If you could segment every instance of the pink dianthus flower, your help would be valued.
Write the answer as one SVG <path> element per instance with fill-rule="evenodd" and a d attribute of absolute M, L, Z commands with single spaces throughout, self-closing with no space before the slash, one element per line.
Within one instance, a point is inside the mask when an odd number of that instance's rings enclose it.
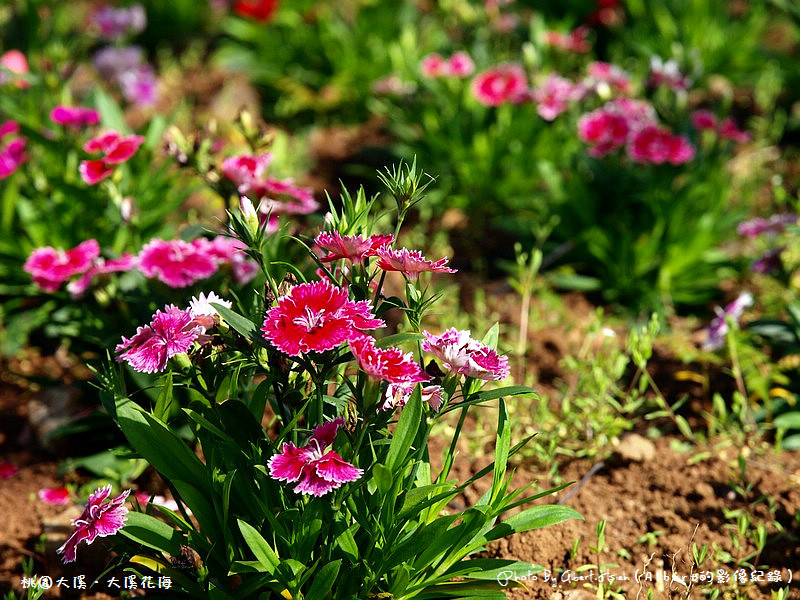
<path fill-rule="evenodd" d="M 542 85 L 531 94 L 537 105 L 537 111 L 540 116 L 547 121 L 551 121 L 567 110 L 567 103 L 576 100 L 580 100 L 584 93 L 583 87 L 575 84 L 571 81 L 554 73 L 549 75 Z"/>
<path fill-rule="evenodd" d="M 587 73 L 589 80 L 587 84 L 591 87 L 596 89 L 600 83 L 605 83 L 623 93 L 627 93 L 630 89 L 630 75 L 618 66 L 611 63 L 599 61 L 594 61 L 587 66 Z"/>
<path fill-rule="evenodd" d="M 171 304 L 154 314 L 149 325 L 138 328 L 136 334 L 130 338 L 122 337 L 122 343 L 116 346 L 115 351 L 119 353 L 117 362 L 126 361 L 136 371 L 146 373 L 160 372 L 165 370 L 168 359 L 175 355 L 187 352 L 197 338 L 205 332 L 205 328 L 196 321 L 190 310 L 180 309 Z"/>
<path fill-rule="evenodd" d="M 105 155 L 101 159 L 83 160 L 78 167 L 83 181 L 90 185 L 95 185 L 112 174 L 114 169 L 114 165 L 127 161 L 138 149 L 144 141 L 144 137 L 136 135 L 124 136 L 115 131 L 110 131 L 89 140 L 84 146 L 85 151 L 91 153 L 101 152 Z"/>
<path fill-rule="evenodd" d="M 356 263 L 360 263 L 366 258 L 375 255 L 378 248 L 391 244 L 394 240 L 394 234 L 382 234 L 372 235 L 366 238 L 361 235 L 349 236 L 343 236 L 335 231 L 324 231 L 319 233 L 315 239 L 315 243 L 321 248 L 328 251 L 326 255 L 320 258 L 321 262 L 331 262 L 336 260 L 343 259 Z"/>
<path fill-rule="evenodd" d="M 62 284 L 74 275 L 86 272 L 91 268 L 95 259 L 99 256 L 100 248 L 96 240 L 90 239 L 67 251 L 46 247 L 37 248 L 33 251 L 22 268 L 32 276 L 34 283 L 44 290 L 50 292 L 56 292 Z"/>
<path fill-rule="evenodd" d="M 663 85 L 670 88 L 675 91 L 684 92 L 691 86 L 691 80 L 682 74 L 676 61 L 673 58 L 665 62 L 658 56 L 651 56 L 650 75 L 648 81 L 648 85 L 655 87 Z"/>
<path fill-rule="evenodd" d="M 417 384 L 413 382 L 409 383 L 403 382 L 398 383 L 390 383 L 387 387 L 384 397 L 384 401 L 381 406 L 381 410 L 389 410 L 406 405 Z M 438 385 L 421 386 L 421 398 L 422 402 L 426 402 L 434 411 L 438 412 L 443 402 L 443 388 Z"/>
<path fill-rule="evenodd" d="M 72 129 L 77 130 L 87 126 L 99 123 L 100 117 L 98 111 L 92 108 L 79 106 L 71 106 L 57 105 L 50 113 L 50 118 L 54 123 L 68 127 Z"/>
<path fill-rule="evenodd" d="M 328 449 L 334 442 L 338 428 L 344 426 L 344 419 L 338 418 L 330 422 L 316 426 L 304 448 L 299 448 L 292 443 L 284 443 L 280 453 L 273 456 L 267 463 L 272 479 L 289 483 L 299 482 L 294 492 L 320 497 L 348 482 L 356 481 L 363 474 L 363 470 L 344 460 L 337 452 Z"/>
<path fill-rule="evenodd" d="M 455 273 L 457 271 L 446 266 L 449 261 L 447 257 L 434 261 L 427 260 L 420 251 L 403 248 L 396 250 L 387 246 L 383 246 L 376 249 L 376 254 L 379 258 L 376 266 L 385 271 L 397 271 L 401 272 L 410 279 L 416 279 L 420 272 L 425 272 Z"/>
<path fill-rule="evenodd" d="M 84 541 L 89 545 L 98 537 L 110 536 L 118 532 L 125 525 L 125 516 L 128 511 L 123 505 L 131 490 L 126 490 L 109 502 L 105 502 L 111 492 L 111 485 L 100 488 L 90 495 L 87 505 L 80 517 L 71 521 L 76 528 L 63 545 L 57 549 L 57 553 L 62 555 L 63 562 L 70 563 L 76 561 L 76 550 L 79 543 Z"/>
<path fill-rule="evenodd" d="M 439 53 L 433 53 L 425 56 L 420 63 L 420 71 L 424 77 L 431 78 L 442 76 L 446 74 L 447 70 L 447 62 Z"/>
<path fill-rule="evenodd" d="M 346 290 L 334 286 L 326 280 L 294 286 L 289 293 L 278 300 L 278 304 L 267 312 L 262 329 L 265 338 L 281 351 L 291 356 L 298 356 L 310 352 L 322 352 L 333 349 L 343 343 L 361 335 L 360 331 L 385 326 L 385 322 L 375 317 L 368 301 L 356 302 L 349 300 Z"/>
<path fill-rule="evenodd" d="M 14 121 L 6 121 L 0 127 L 0 179 L 7 178 L 16 171 L 18 167 L 26 161 L 28 157 L 25 152 L 26 140 L 21 137 L 13 137 L 8 140 L 3 140 L 8 136 L 12 136 L 18 133 L 20 129 L 19 124 Z"/>
<path fill-rule="evenodd" d="M 270 152 L 257 156 L 248 154 L 229 157 L 224 160 L 222 164 L 222 170 L 224 175 L 237 186 L 238 191 L 243 194 L 247 194 L 254 182 L 260 180 L 264 174 L 266 169 L 272 161 L 273 156 Z"/>
<path fill-rule="evenodd" d="M 312 213 L 318 209 L 320 205 L 314 200 L 312 189 L 295 185 L 291 179 L 278 180 L 273 177 L 251 183 L 247 196 L 253 196 L 260 200 L 259 210 L 263 215 L 298 214 L 302 215 Z"/>
<path fill-rule="evenodd" d="M 589 31 L 588 27 L 581 26 L 567 34 L 555 31 L 547 31 L 545 34 L 545 44 L 567 51 L 578 53 L 587 53 L 592 49 L 588 37 Z"/>
<path fill-rule="evenodd" d="M 690 118 L 693 125 L 698 131 L 710 130 L 715 131 L 717 127 L 717 117 L 710 111 L 700 109 L 702 110 L 697 110 L 692 113 Z"/>
<path fill-rule="evenodd" d="M 197 244 L 177 240 L 167 241 L 159 239 L 153 239 L 142 248 L 138 256 L 140 270 L 149 278 L 157 278 L 171 287 L 185 287 L 214 274 L 217 270 L 217 262 L 206 244 Z"/>
<path fill-rule="evenodd" d="M 410 352 L 405 354 L 398 348 L 376 348 L 375 339 L 367 335 L 362 335 L 349 340 L 349 346 L 360 368 L 373 380 L 382 380 L 392 383 L 414 383 L 430 381 L 431 377 L 423 371 Z"/>
<path fill-rule="evenodd" d="M 507 357 L 471 338 L 468 330 L 460 331 L 452 328 L 437 336 L 423 330 L 426 339 L 422 341 L 422 349 L 431 353 L 442 361 L 444 366 L 453 373 L 459 374 L 478 379 L 494 381 L 505 379 L 510 373 Z"/>
<path fill-rule="evenodd" d="M 678 165 L 690 161 L 694 156 L 694 148 L 684 137 L 674 135 L 667 130 L 655 125 L 649 125 L 634 134 L 627 147 L 629 156 L 636 162 L 643 163 L 661 164 L 667 162 L 673 165 Z"/>
<path fill-rule="evenodd" d="M 59 505 L 61 506 L 69 504 L 70 500 L 70 493 L 68 489 L 64 487 L 59 487 L 55 488 L 44 488 L 39 490 L 37 494 L 38 498 L 44 503 L 52 505 Z"/>
<path fill-rule="evenodd" d="M 473 73 L 474 69 L 474 63 L 470 55 L 463 51 L 458 51 L 451 55 L 447 62 L 446 69 L 447 74 L 453 77 L 462 78 L 467 77 Z"/>
<path fill-rule="evenodd" d="M 472 83 L 472 93 L 479 102 L 487 106 L 497 106 L 506 102 L 518 102 L 526 98 L 528 90 L 526 74 L 523 68 L 517 64 L 507 64 L 497 66 L 483 72 L 476 76 Z"/>
<path fill-rule="evenodd" d="M 78 279 L 69 283 L 67 289 L 73 297 L 80 297 L 89 287 L 94 277 L 115 272 L 126 272 L 138 267 L 138 259 L 134 256 L 126 253 L 116 259 L 107 259 L 100 258 L 96 259 L 93 265 Z"/>

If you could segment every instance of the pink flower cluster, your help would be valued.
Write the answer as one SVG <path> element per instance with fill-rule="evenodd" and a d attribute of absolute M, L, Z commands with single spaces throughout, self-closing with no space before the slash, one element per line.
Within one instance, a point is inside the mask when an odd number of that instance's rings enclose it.
<path fill-rule="evenodd" d="M 544 40 L 545 44 L 567 51 L 577 53 L 588 53 L 591 49 L 591 45 L 588 38 L 589 32 L 589 28 L 585 26 L 581 26 L 567 34 L 555 31 L 546 31 Z"/>
<path fill-rule="evenodd" d="M 273 479 L 289 483 L 298 483 L 294 490 L 298 493 L 320 497 L 340 487 L 345 483 L 355 481 L 361 477 L 363 470 L 344 460 L 336 451 L 328 448 L 333 445 L 338 429 L 344 425 L 344 419 L 339 418 L 317 426 L 313 431 L 305 446 L 299 448 L 290 442 L 283 444 L 281 451 L 270 459 L 267 466 Z"/>
<path fill-rule="evenodd" d="M 266 219 L 267 215 L 290 214 L 310 214 L 319 208 L 319 204 L 315 201 L 311 189 L 302 187 L 296 186 L 291 179 L 279 179 L 266 176 L 266 171 L 272 160 L 272 155 L 268 153 L 259 156 L 249 155 L 239 155 L 226 158 L 222 164 L 222 172 L 230 181 L 236 185 L 239 193 L 259 203 L 259 210 L 262 220 Z"/>
<path fill-rule="evenodd" d="M 739 143 L 744 143 L 750 140 L 750 136 L 748 132 L 739 129 L 732 118 L 727 118 L 721 121 L 718 120 L 715 114 L 710 111 L 701 109 L 693 112 L 691 118 L 693 126 L 699 131 L 714 131 L 720 138 L 730 140 Z"/>
<path fill-rule="evenodd" d="M 100 116 L 97 110 L 88 107 L 58 105 L 50 112 L 50 118 L 54 123 L 76 130 L 99 123 Z"/>
<path fill-rule="evenodd" d="M 19 124 L 14 121 L 6 121 L 0 127 L 0 179 L 6 178 L 13 174 L 19 166 L 27 160 L 27 155 L 25 152 L 26 141 L 23 137 L 12 137 L 20 132 Z M 8 140 L 4 139 L 9 136 L 13 136 Z"/>
<path fill-rule="evenodd" d="M 245 254 L 242 242 L 231 237 L 220 235 L 211 240 L 201 238 L 191 241 L 151 239 L 136 256 L 125 254 L 115 259 L 100 258 L 100 247 L 96 240 L 90 239 L 67 251 L 50 247 L 35 248 L 22 268 L 31 275 L 34 282 L 42 289 L 49 292 L 55 292 L 75 275 L 81 276 L 68 284 L 67 288 L 73 297 L 81 296 L 89 287 L 95 277 L 116 272 L 126 272 L 138 268 L 147 278 L 156 278 L 171 287 L 185 287 L 214 274 L 223 266 L 230 266 L 236 283 L 243 285 L 251 281 L 258 271 L 258 265 Z"/>
<path fill-rule="evenodd" d="M 212 292 L 207 297 L 201 293 L 200 298 L 192 298 L 189 309 L 181 309 L 173 305 L 165 306 L 163 311 L 159 310 L 153 315 L 149 324 L 139 328 L 131 338 L 122 337 L 122 341 L 114 350 L 118 353 L 117 362 L 125 361 L 136 371 L 146 373 L 160 372 L 164 370 L 169 359 L 177 354 L 186 353 L 196 341 L 201 342 L 207 341 L 206 332 L 218 323 L 216 310 L 209 304 L 213 302 L 230 307 L 230 302 L 222 300 Z"/>
<path fill-rule="evenodd" d="M 125 491 L 110 501 L 106 502 L 111 492 L 111 485 L 102 488 L 98 489 L 90 495 L 87 505 L 82 514 L 71 522 L 75 529 L 62 546 L 57 549 L 57 553 L 61 555 L 63 562 L 70 563 L 76 560 L 76 550 L 79 543 L 85 541 L 88 546 L 98 537 L 110 536 L 118 532 L 125 524 L 125 517 L 128 511 L 123 505 L 131 490 Z"/>
<path fill-rule="evenodd" d="M 215 274 L 222 265 L 230 266 L 237 283 L 244 284 L 252 280 L 258 272 L 258 265 L 243 252 L 244 243 L 228 236 L 220 235 L 211 240 L 199 238 L 192 241 L 151 239 L 138 253 L 138 267 L 147 278 L 155 278 L 171 287 L 186 287 Z"/>
<path fill-rule="evenodd" d="M 444 58 L 440 54 L 434 53 L 425 56 L 420 63 L 420 70 L 423 76 L 429 78 L 447 77 L 462 78 L 467 77 L 473 73 L 474 69 L 474 63 L 471 57 L 465 52 L 461 51 L 453 54 L 448 58 Z"/>
<path fill-rule="evenodd" d="M 590 145 L 589 154 L 596 157 L 601 157 L 625 146 L 629 156 L 634 162 L 660 164 L 667 162 L 674 165 L 682 164 L 691 160 L 694 156 L 695 150 L 686 138 L 675 135 L 657 124 L 655 112 L 647 102 L 621 98 L 607 103 L 601 108 L 583 115 L 578 122 L 578 131 L 580 139 Z"/>
<path fill-rule="evenodd" d="M 421 272 L 455 273 L 457 271 L 446 266 L 449 261 L 447 257 L 434 261 L 427 260 L 419 251 L 403 248 L 395 249 L 391 247 L 395 237 L 390 234 L 373 235 L 366 238 L 361 235 L 349 236 L 344 236 L 334 231 L 323 231 L 315 239 L 315 243 L 328 253 L 319 259 L 323 262 L 330 262 L 341 259 L 345 259 L 358 264 L 373 256 L 378 257 L 377 267 L 385 271 L 397 271 L 411 279 L 416 279 Z"/>
<path fill-rule="evenodd" d="M 460 331 L 452 328 L 437 336 L 432 334 L 427 331 L 423 331 L 425 338 L 422 343 L 422 350 L 431 353 L 443 362 L 444 366 L 453 373 L 482 380 L 497 381 L 507 378 L 510 372 L 507 357 L 471 338 L 468 330 Z"/>
<path fill-rule="evenodd" d="M 80 163 L 79 168 L 82 179 L 89 185 L 95 185 L 112 174 L 116 165 L 127 161 L 138 149 L 144 141 L 144 137 L 136 135 L 124 136 L 115 131 L 110 131 L 89 140 L 84 146 L 84 150 L 89 153 L 104 153 L 103 157 L 99 159 L 85 160 Z"/>

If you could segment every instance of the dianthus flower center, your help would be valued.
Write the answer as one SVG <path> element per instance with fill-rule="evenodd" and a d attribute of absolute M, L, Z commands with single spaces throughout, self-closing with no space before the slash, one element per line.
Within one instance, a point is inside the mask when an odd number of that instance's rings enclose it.
<path fill-rule="evenodd" d="M 322 309 L 315 311 L 308 307 L 305 307 L 304 311 L 304 315 L 294 318 L 293 323 L 298 326 L 305 329 L 307 333 L 311 333 L 322 327 L 325 322 L 326 309 Z"/>

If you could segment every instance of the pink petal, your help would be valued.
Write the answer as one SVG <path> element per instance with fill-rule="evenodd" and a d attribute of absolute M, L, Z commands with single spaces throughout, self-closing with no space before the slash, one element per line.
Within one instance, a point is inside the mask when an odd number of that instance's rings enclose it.
<path fill-rule="evenodd" d="M 58 488 L 43 488 L 38 491 L 38 496 L 41 501 L 51 505 L 65 505 L 70 503 L 70 493 L 68 489 L 64 487 Z"/>

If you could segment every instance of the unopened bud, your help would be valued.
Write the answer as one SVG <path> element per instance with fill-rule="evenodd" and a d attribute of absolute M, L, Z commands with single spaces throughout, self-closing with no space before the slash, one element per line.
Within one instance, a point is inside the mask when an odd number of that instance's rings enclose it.
<path fill-rule="evenodd" d="M 252 202 L 247 196 L 240 196 L 240 209 L 243 217 L 248 226 L 249 229 L 253 236 L 256 236 L 258 233 L 260 221 Z"/>

